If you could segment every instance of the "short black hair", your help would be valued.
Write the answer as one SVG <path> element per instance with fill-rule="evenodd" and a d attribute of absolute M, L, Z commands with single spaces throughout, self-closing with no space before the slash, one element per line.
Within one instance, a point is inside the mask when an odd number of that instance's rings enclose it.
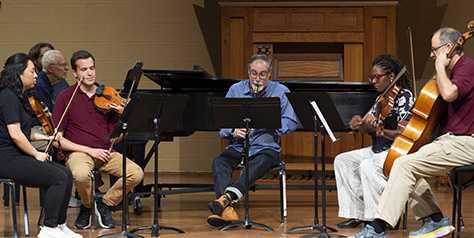
<path fill-rule="evenodd" d="M 71 58 L 70 62 L 72 69 L 76 71 L 77 70 L 77 66 L 76 61 L 80 59 L 85 59 L 92 58 L 95 66 L 95 59 L 92 54 L 85 50 L 79 50 L 75 52 L 74 52 Z"/>

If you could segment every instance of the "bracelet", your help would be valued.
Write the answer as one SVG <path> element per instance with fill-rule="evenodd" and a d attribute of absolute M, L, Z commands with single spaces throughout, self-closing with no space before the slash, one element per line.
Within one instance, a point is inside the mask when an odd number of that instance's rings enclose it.
<path fill-rule="evenodd" d="M 230 133 L 230 135 L 235 136 L 235 128 L 233 128 Z"/>

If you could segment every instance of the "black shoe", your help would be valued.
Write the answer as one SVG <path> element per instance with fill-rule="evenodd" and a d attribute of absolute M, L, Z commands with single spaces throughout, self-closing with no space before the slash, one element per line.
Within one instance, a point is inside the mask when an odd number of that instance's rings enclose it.
<path fill-rule="evenodd" d="M 80 208 L 80 212 L 75 222 L 74 228 L 79 229 L 86 229 L 90 227 L 91 225 L 91 210 L 90 208 L 86 208 L 85 206 L 81 204 Z"/>
<path fill-rule="evenodd" d="M 103 203 L 102 199 L 97 199 L 96 204 L 95 210 L 95 214 L 97 215 L 99 223 L 102 228 L 114 228 L 115 226 L 115 224 L 110 211 L 109 206 L 104 203 Z"/>
<path fill-rule="evenodd" d="M 362 222 L 363 224 L 363 221 L 357 221 L 354 219 L 349 219 L 349 220 L 339 223 L 336 225 L 340 228 L 354 228 L 358 227 Z"/>

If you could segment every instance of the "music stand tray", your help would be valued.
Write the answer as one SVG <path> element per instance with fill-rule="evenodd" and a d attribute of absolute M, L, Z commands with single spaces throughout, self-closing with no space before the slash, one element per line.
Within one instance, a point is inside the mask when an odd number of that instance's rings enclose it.
<path fill-rule="evenodd" d="M 224 128 L 246 128 L 247 132 L 245 138 L 244 148 L 241 154 L 244 162 L 245 197 L 245 219 L 240 222 L 234 222 L 224 226 L 219 229 L 221 231 L 242 225 L 246 228 L 251 228 L 253 225 L 261 227 L 269 231 L 274 231 L 271 227 L 263 224 L 250 221 L 249 216 L 249 194 L 248 190 L 249 186 L 249 175 L 248 171 L 249 165 L 249 132 L 250 128 L 262 128 L 275 129 L 281 127 L 281 116 L 280 99 L 276 97 L 270 97 L 266 98 L 213 98 L 214 119 L 214 123 L 217 127 Z"/>
<path fill-rule="evenodd" d="M 314 214 L 314 224 L 307 226 L 293 228 L 285 232 L 287 234 L 294 231 L 305 230 L 318 230 L 320 234 L 301 236 L 304 237 L 346 237 L 339 235 L 329 234 L 327 230 L 337 232 L 337 230 L 331 227 L 326 226 L 326 186 L 325 182 L 326 178 L 325 165 L 325 135 L 332 130 L 346 130 L 344 125 L 329 95 L 325 92 L 307 92 L 303 93 L 286 93 L 298 117 L 300 124 L 300 128 L 308 130 L 312 128 L 314 131 L 314 172 L 315 176 L 314 189 L 314 205 L 315 209 Z M 321 138 L 322 190 L 322 225 L 319 224 L 318 199 L 318 145 L 317 141 L 318 133 L 318 129 L 321 133 Z M 315 108 L 319 109 L 320 113 L 315 112 Z M 313 101 L 316 106 L 311 105 Z M 324 121 L 328 123 L 321 123 Z"/>
<path fill-rule="evenodd" d="M 123 152 L 123 172 L 122 176 L 123 188 L 123 202 L 122 225 L 122 232 L 104 235 L 99 237 L 125 236 L 130 237 L 143 237 L 132 233 L 136 231 L 148 229 L 152 230 L 152 237 L 158 237 L 158 230 L 165 229 L 173 230 L 183 234 L 184 232 L 178 228 L 158 226 L 158 217 L 157 213 L 158 205 L 158 146 L 161 132 L 171 132 L 175 131 L 178 122 L 189 99 L 189 95 L 179 94 L 136 94 L 132 99 L 125 109 L 109 138 L 114 138 L 124 133 Z M 154 222 L 151 226 L 136 228 L 129 232 L 126 229 L 127 206 L 126 199 L 126 155 L 126 140 L 130 138 L 138 138 L 151 140 L 155 140 L 155 159 L 154 174 L 155 178 L 154 189 Z"/>

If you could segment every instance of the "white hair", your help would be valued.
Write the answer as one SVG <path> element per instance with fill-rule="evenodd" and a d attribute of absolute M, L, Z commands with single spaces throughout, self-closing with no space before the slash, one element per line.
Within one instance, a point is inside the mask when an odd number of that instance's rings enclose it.
<path fill-rule="evenodd" d="M 60 54 L 62 53 L 58 50 L 50 50 L 46 52 L 45 52 L 42 58 L 42 63 L 43 71 L 46 73 L 49 65 L 57 63 L 56 55 Z"/>

